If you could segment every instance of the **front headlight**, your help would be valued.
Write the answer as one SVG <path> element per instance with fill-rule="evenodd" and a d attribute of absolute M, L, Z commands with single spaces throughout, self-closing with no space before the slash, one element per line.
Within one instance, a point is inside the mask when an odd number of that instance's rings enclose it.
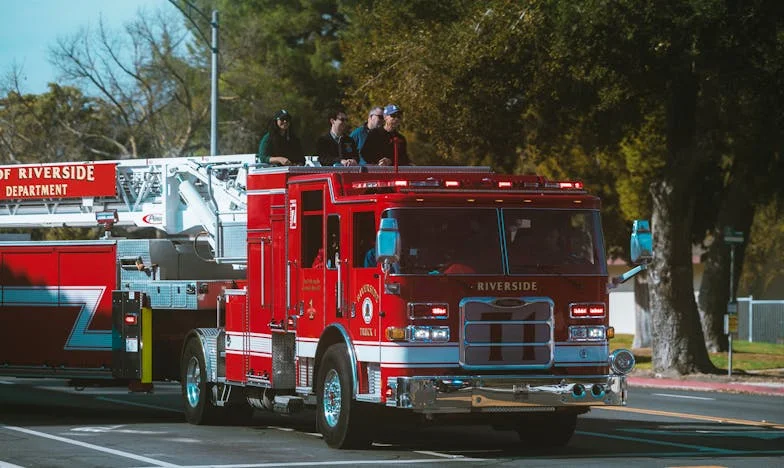
<path fill-rule="evenodd" d="M 423 342 L 431 340 L 431 331 L 430 327 L 422 326 L 413 326 L 408 329 L 410 330 L 409 337 L 411 341 L 418 341 Z"/>
<path fill-rule="evenodd" d="M 410 326 L 408 335 L 409 341 L 416 342 L 448 342 L 450 335 L 448 326 Z"/>
<path fill-rule="evenodd" d="M 605 326 L 569 326 L 569 341 L 602 341 L 606 339 Z"/>
<path fill-rule="evenodd" d="M 449 326 L 409 326 L 404 328 L 400 327 L 388 327 L 386 330 L 386 337 L 391 341 L 399 341 L 420 342 L 424 343 L 433 342 L 448 342 L 450 338 Z"/>

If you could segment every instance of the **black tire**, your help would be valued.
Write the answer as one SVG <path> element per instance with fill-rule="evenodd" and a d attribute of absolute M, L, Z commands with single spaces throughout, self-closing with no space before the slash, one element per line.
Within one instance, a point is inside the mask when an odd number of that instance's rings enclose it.
<path fill-rule="evenodd" d="M 340 449 L 356 449 L 369 447 L 372 441 L 372 435 L 368 432 L 367 419 L 361 412 L 361 406 L 353 398 L 352 374 L 348 360 L 346 344 L 336 344 L 327 349 L 322 362 L 319 366 L 318 376 L 317 411 L 317 427 L 329 447 Z"/>
<path fill-rule="evenodd" d="M 206 380 L 206 369 L 205 360 L 201 347 L 196 340 L 191 339 L 187 344 L 183 352 L 180 369 L 181 375 L 181 385 L 185 416 L 187 422 L 195 425 L 214 424 L 217 420 L 219 410 L 211 401 L 209 393 L 211 389 Z"/>
<path fill-rule="evenodd" d="M 532 414 L 524 416 L 518 423 L 516 428 L 521 442 L 523 446 L 533 448 L 546 448 L 561 447 L 567 445 L 574 433 L 576 428 L 577 418 L 578 414 L 573 412 L 558 412 L 560 413 L 538 414 Z"/>

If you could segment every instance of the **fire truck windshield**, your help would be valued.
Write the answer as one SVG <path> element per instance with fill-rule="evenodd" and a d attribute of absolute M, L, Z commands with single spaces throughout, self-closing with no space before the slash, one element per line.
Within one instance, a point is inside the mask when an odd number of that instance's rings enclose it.
<path fill-rule="evenodd" d="M 599 211 L 577 210 L 514 209 L 502 209 L 502 216 L 509 271 L 512 274 L 527 274 L 543 272 L 570 274 L 605 274 L 606 268 L 601 232 Z"/>
<path fill-rule="evenodd" d="M 598 211 L 575 210 L 468 208 L 389 208 L 382 216 L 397 218 L 401 241 L 400 274 L 478 274 L 483 275 L 560 273 L 567 274 L 602 274 L 606 271 Z"/>

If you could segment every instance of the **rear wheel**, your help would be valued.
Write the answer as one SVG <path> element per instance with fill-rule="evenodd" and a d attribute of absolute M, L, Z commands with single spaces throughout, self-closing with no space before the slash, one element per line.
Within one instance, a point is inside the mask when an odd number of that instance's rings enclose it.
<path fill-rule="evenodd" d="M 530 414 L 523 417 L 518 423 L 516 428 L 521 442 L 524 446 L 533 448 L 554 447 L 566 446 L 575 432 L 577 419 L 577 413 L 571 412 L 561 412 L 559 413 L 537 414 Z"/>
<path fill-rule="evenodd" d="M 203 352 L 196 340 L 190 340 L 184 350 L 181 362 L 181 385 L 184 402 L 186 421 L 192 424 L 210 424 L 215 422 L 219 410 L 211 401 L 209 393 L 211 389 L 206 380 L 206 367 Z"/>
<path fill-rule="evenodd" d="M 367 418 L 361 412 L 362 406 L 353 399 L 352 375 L 347 355 L 347 349 L 345 344 L 336 344 L 327 349 L 322 362 L 319 367 L 318 378 L 317 420 L 318 428 L 327 444 L 333 448 L 346 449 L 369 447 L 373 437 L 368 433 Z"/>

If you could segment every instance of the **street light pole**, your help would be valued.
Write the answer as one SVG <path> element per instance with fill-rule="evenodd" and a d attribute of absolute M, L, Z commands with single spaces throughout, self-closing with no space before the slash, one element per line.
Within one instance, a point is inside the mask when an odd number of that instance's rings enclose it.
<path fill-rule="evenodd" d="M 210 153 L 214 156 L 218 154 L 218 145 L 217 141 L 218 135 L 217 123 L 218 113 L 218 78 L 219 74 L 218 67 L 218 11 L 213 9 L 211 22 L 212 34 L 212 43 L 211 47 L 212 51 L 211 89 L 211 124 Z"/>
<path fill-rule="evenodd" d="M 210 114 L 211 118 L 210 129 L 210 154 L 214 156 L 218 154 L 218 131 L 217 127 L 218 111 L 218 83 L 219 79 L 218 62 L 218 54 L 219 50 L 218 39 L 218 21 L 219 15 L 217 10 L 213 10 L 211 19 L 188 0 L 169 0 L 169 2 L 179 10 L 193 25 L 203 40 L 207 42 L 206 38 L 196 22 L 183 9 L 179 2 L 185 3 L 188 7 L 196 12 L 201 16 L 203 20 L 210 22 L 212 34 L 210 46 L 212 56 L 211 67 L 211 110 Z"/>

